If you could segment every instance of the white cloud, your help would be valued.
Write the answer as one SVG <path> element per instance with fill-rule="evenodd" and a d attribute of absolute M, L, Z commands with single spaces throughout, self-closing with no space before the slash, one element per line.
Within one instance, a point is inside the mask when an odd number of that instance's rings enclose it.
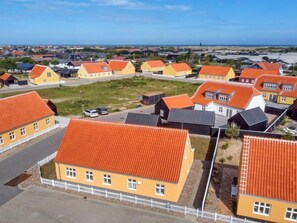
<path fill-rule="evenodd" d="M 187 5 L 165 5 L 164 8 L 168 10 L 176 10 L 183 11 L 187 11 L 191 9 L 191 7 Z"/>
<path fill-rule="evenodd" d="M 142 8 L 146 5 L 145 4 L 139 1 L 133 0 L 91 0 L 91 2 L 96 3 L 100 4 L 98 5 L 114 6 L 124 8 L 132 8 L 137 9 Z"/>

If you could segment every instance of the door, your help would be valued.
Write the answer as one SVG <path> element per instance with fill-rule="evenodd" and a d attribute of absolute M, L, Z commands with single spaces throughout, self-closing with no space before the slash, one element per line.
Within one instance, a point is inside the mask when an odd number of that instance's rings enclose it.
<path fill-rule="evenodd" d="M 274 102 L 276 102 L 276 95 L 272 95 L 272 93 L 269 97 L 269 101 Z"/>
<path fill-rule="evenodd" d="M 226 117 L 230 118 L 231 116 L 232 118 L 232 110 L 230 109 L 226 109 Z"/>

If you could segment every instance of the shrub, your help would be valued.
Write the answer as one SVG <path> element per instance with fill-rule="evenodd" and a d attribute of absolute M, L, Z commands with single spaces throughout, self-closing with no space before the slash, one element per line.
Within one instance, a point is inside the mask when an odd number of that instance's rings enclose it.
<path fill-rule="evenodd" d="M 229 138 L 235 138 L 239 137 L 240 133 L 240 128 L 236 125 L 238 124 L 232 123 L 230 124 L 228 124 L 226 129 L 225 132 L 225 136 Z"/>
<path fill-rule="evenodd" d="M 289 121 L 287 116 L 285 116 L 281 122 L 280 125 L 284 126 L 285 125 L 289 122 L 287 121 Z"/>
<path fill-rule="evenodd" d="M 223 144 L 221 148 L 224 150 L 226 150 L 227 149 L 229 145 L 227 141 L 224 145 Z"/>
<path fill-rule="evenodd" d="M 228 156 L 227 159 L 229 161 L 231 161 L 233 158 L 233 156 Z"/>
<path fill-rule="evenodd" d="M 295 140 L 295 138 L 291 133 L 287 132 L 283 135 L 282 136 L 281 138 L 287 140 Z"/>
<path fill-rule="evenodd" d="M 225 161 L 225 158 L 221 158 L 219 161 L 219 162 L 224 163 L 225 163 L 226 159 Z"/>

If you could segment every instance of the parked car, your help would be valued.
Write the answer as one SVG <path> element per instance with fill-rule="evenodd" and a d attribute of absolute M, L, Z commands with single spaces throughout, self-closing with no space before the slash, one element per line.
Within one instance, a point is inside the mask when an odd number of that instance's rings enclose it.
<path fill-rule="evenodd" d="M 98 110 L 92 109 L 88 109 L 84 111 L 84 115 L 85 115 L 92 118 L 94 117 L 98 117 L 99 115 L 97 111 Z"/>
<path fill-rule="evenodd" d="M 231 199 L 232 201 L 236 201 L 238 193 L 238 178 L 236 177 L 234 177 L 233 180 L 231 187 Z"/>
<path fill-rule="evenodd" d="M 107 108 L 102 107 L 100 108 L 96 108 L 96 111 L 99 113 L 97 114 L 104 115 L 108 115 L 108 111 Z"/>

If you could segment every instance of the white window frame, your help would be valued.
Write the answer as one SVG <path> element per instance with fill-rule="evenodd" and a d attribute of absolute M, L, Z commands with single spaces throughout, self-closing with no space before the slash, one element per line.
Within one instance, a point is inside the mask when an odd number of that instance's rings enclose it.
<path fill-rule="evenodd" d="M 225 94 L 218 94 L 218 100 L 225 102 L 228 102 L 229 100 L 229 96 Z"/>
<path fill-rule="evenodd" d="M 85 174 L 85 180 L 91 182 L 95 181 L 94 180 L 93 176 L 93 172 L 91 171 L 86 171 Z"/>
<path fill-rule="evenodd" d="M 127 185 L 129 190 L 136 190 L 137 188 L 137 181 L 134 179 L 128 179 L 128 185 Z"/>
<path fill-rule="evenodd" d="M 161 184 L 156 184 L 155 189 L 155 194 L 158 195 L 164 196 L 165 194 L 165 185 Z"/>
<path fill-rule="evenodd" d="M 14 141 L 16 139 L 15 134 L 15 132 L 13 131 L 9 133 L 9 137 L 11 141 Z"/>
<path fill-rule="evenodd" d="M 50 119 L 48 118 L 46 118 L 46 124 L 47 126 L 50 125 Z"/>
<path fill-rule="evenodd" d="M 289 92 L 294 90 L 294 85 L 287 84 L 283 84 L 282 86 L 282 90 L 285 91 L 289 91 Z"/>
<path fill-rule="evenodd" d="M 164 110 L 162 109 L 160 109 L 160 117 L 164 117 Z"/>
<path fill-rule="evenodd" d="M 34 132 L 35 130 L 36 132 L 39 128 L 37 121 L 36 123 L 33 123 Z"/>
<path fill-rule="evenodd" d="M 21 136 L 25 136 L 26 135 L 26 131 L 25 127 L 24 127 L 20 129 L 20 132 Z"/>
<path fill-rule="evenodd" d="M 0 145 L 3 145 L 4 144 L 4 140 L 3 136 L 0 136 Z"/>
<path fill-rule="evenodd" d="M 286 210 L 284 219 L 289 220 L 287 221 L 297 222 L 297 209 L 295 208 L 287 208 Z M 291 217 L 287 217 L 287 214 L 291 215 L 289 216 Z M 294 219 L 293 217 L 294 215 Z"/>
<path fill-rule="evenodd" d="M 268 89 L 266 88 L 271 89 L 277 89 L 278 87 L 279 86 L 275 83 L 271 83 L 265 82 L 263 84 L 263 88 L 264 88 Z"/>
<path fill-rule="evenodd" d="M 75 168 L 67 167 L 66 168 L 65 172 L 66 170 L 66 177 L 75 179 L 76 177 L 76 169 Z"/>
<path fill-rule="evenodd" d="M 219 107 L 219 112 L 222 113 L 223 111 L 223 107 Z"/>
<path fill-rule="evenodd" d="M 111 185 L 112 183 L 111 175 L 107 174 L 104 174 L 103 177 L 103 184 L 106 185 Z"/>
<path fill-rule="evenodd" d="M 205 98 L 212 99 L 214 98 L 214 93 L 212 92 L 206 91 L 205 94 Z"/>
<path fill-rule="evenodd" d="M 267 216 L 269 216 L 271 207 L 271 204 L 269 204 L 262 202 L 255 202 L 253 208 L 253 213 L 256 214 Z M 255 209 L 256 208 L 259 210 L 255 211 Z M 268 213 L 265 212 L 268 210 Z M 261 210 L 262 209 L 264 210 Z"/>

